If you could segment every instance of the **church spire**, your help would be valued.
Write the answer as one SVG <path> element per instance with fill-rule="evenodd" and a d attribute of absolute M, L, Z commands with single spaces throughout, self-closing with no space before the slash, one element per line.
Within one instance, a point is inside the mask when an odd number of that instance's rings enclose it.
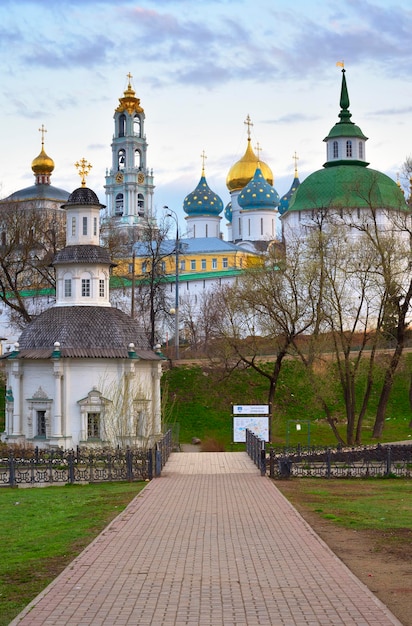
<path fill-rule="evenodd" d="M 342 72 L 342 80 L 340 102 L 341 110 L 339 114 L 340 119 L 342 123 L 348 123 L 352 124 L 353 122 L 349 121 L 352 115 L 349 110 L 350 103 L 347 86 L 345 74 L 346 71 L 343 67 Z"/>

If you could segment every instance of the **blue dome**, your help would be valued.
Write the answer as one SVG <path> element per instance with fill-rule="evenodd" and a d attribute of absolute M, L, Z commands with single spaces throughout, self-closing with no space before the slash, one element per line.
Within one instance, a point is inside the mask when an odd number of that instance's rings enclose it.
<path fill-rule="evenodd" d="M 232 222 L 232 204 L 230 201 L 226 206 L 224 212 L 225 220 L 226 218 L 227 222 L 231 224 Z"/>
<path fill-rule="evenodd" d="M 299 179 L 296 175 L 289 190 L 281 199 L 280 201 L 278 210 L 280 215 L 282 215 L 286 212 L 289 207 L 290 202 L 293 195 L 297 188 L 299 187 L 300 183 Z"/>
<path fill-rule="evenodd" d="M 204 174 L 203 173 L 200 180 L 194 191 L 187 195 L 183 203 L 183 208 L 188 216 L 218 216 L 223 209 L 223 203 L 220 197 L 210 189 L 206 181 Z"/>
<path fill-rule="evenodd" d="M 275 209 L 279 204 L 279 196 L 277 192 L 265 179 L 260 168 L 258 166 L 253 177 L 239 195 L 238 202 L 241 207 L 246 210 Z"/>

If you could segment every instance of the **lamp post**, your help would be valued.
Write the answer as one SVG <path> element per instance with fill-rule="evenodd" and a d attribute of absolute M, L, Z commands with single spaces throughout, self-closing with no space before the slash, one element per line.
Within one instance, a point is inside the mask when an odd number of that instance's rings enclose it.
<path fill-rule="evenodd" d="M 163 209 L 167 211 L 167 216 L 173 218 L 176 224 L 175 254 L 175 357 L 177 361 L 179 358 L 179 248 L 180 244 L 179 239 L 179 233 L 178 218 L 176 212 L 172 210 L 167 206 L 163 206 Z"/>

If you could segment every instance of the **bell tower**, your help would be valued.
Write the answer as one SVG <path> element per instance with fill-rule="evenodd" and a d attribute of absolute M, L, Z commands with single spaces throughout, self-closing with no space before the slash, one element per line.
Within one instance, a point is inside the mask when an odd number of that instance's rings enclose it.
<path fill-rule="evenodd" d="M 143 227 L 152 220 L 154 187 L 153 180 L 153 170 L 147 169 L 147 142 L 144 128 L 145 114 L 132 86 L 132 74 L 127 74 L 128 84 L 123 96 L 119 100 L 119 104 L 114 113 L 114 132 L 112 144 L 112 164 L 110 170 L 106 171 L 105 185 L 107 209 L 107 218 L 115 220 L 116 226 L 124 228 L 131 227 Z"/>

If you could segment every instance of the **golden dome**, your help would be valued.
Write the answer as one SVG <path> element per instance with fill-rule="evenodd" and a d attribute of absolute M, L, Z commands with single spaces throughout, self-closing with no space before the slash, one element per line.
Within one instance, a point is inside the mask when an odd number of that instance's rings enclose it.
<path fill-rule="evenodd" d="M 32 162 L 32 170 L 35 175 L 44 174 L 49 174 L 53 171 L 55 166 L 54 162 L 45 152 L 43 146 L 40 153 Z"/>
<path fill-rule="evenodd" d="M 264 178 L 271 185 L 273 185 L 273 174 L 268 165 L 259 159 L 252 149 L 250 137 L 248 137 L 248 144 L 244 156 L 231 167 L 226 179 L 226 185 L 229 191 L 234 191 L 243 189 L 254 176 L 257 166 L 259 165 Z"/>

